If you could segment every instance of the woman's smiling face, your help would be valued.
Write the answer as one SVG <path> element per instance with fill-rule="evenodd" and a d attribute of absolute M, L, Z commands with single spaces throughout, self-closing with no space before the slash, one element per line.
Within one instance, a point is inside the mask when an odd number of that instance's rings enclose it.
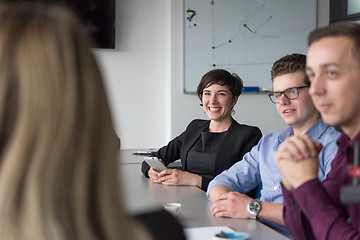
<path fill-rule="evenodd" d="M 202 102 L 204 110 L 210 120 L 214 121 L 218 121 L 220 122 L 226 119 L 227 121 L 231 116 L 231 112 L 232 108 L 236 103 L 238 96 L 234 99 L 228 87 L 226 86 L 222 86 L 218 84 L 213 84 L 208 86 L 203 90 L 202 97 Z"/>

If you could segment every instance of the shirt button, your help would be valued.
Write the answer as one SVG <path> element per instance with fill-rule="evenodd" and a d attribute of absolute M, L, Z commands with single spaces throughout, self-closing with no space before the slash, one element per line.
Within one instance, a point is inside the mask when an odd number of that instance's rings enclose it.
<path fill-rule="evenodd" d="M 276 186 L 272 189 L 277 190 L 279 188 Z"/>

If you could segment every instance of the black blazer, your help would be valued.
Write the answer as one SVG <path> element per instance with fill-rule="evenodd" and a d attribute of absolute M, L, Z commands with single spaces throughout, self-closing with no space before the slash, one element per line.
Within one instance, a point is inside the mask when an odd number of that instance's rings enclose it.
<path fill-rule="evenodd" d="M 211 179 L 207 176 L 202 176 L 202 184 L 201 189 L 206 191 L 209 183 L 216 175 L 229 168 L 235 163 L 241 160 L 244 154 L 250 151 L 253 146 L 256 145 L 262 136 L 260 129 L 256 127 L 240 124 L 233 119 L 232 123 L 227 132 L 224 140 L 218 151 L 216 153 L 215 164 L 213 168 L 213 172 L 207 174 L 212 175 Z M 168 145 L 161 148 L 156 152 L 153 155 L 163 160 L 166 166 L 167 165 L 181 158 L 182 168 L 183 171 L 193 172 L 187 166 L 187 154 L 197 141 L 201 135 L 201 132 L 205 131 L 209 128 L 210 120 L 200 120 L 198 119 L 191 122 L 183 133 L 169 142 Z M 146 162 L 142 162 L 142 171 L 145 176 L 148 177 L 147 173 L 150 168 Z"/>

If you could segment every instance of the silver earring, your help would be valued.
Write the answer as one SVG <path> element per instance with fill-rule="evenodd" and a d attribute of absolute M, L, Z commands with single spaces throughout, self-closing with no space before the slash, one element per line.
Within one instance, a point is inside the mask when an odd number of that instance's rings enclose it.
<path fill-rule="evenodd" d="M 231 110 L 231 115 L 235 115 L 236 113 L 234 109 Z"/>

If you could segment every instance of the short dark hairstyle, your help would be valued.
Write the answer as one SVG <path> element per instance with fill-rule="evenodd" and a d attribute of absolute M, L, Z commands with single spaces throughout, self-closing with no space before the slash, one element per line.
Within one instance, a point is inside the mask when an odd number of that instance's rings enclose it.
<path fill-rule="evenodd" d="M 241 94 L 243 88 L 243 84 L 241 79 L 237 74 L 233 73 L 232 74 L 226 70 L 222 69 L 215 69 L 206 73 L 202 78 L 197 88 L 197 94 L 200 100 L 202 101 L 202 94 L 204 89 L 214 84 L 217 84 L 223 86 L 227 86 L 232 95 L 233 99 Z"/>
<path fill-rule="evenodd" d="M 341 37 L 341 36 L 350 38 L 354 43 L 355 48 L 353 52 L 354 56 L 354 58 L 358 60 L 358 61 L 360 65 L 360 24 L 359 24 L 352 22 L 343 21 L 339 22 L 333 23 L 325 27 L 320 28 L 315 30 L 311 32 L 308 38 L 308 44 L 309 46 L 316 41 L 317 41 L 323 38 L 330 37 Z"/>
<path fill-rule="evenodd" d="M 307 75 L 305 74 L 306 60 L 306 56 L 302 54 L 294 53 L 290 55 L 287 55 L 279 59 L 274 63 L 272 68 L 271 71 L 271 77 L 272 81 L 278 76 L 284 75 L 285 74 L 297 72 L 299 71 L 304 72 L 304 80 L 305 84 L 309 84 L 309 81 Z"/>

